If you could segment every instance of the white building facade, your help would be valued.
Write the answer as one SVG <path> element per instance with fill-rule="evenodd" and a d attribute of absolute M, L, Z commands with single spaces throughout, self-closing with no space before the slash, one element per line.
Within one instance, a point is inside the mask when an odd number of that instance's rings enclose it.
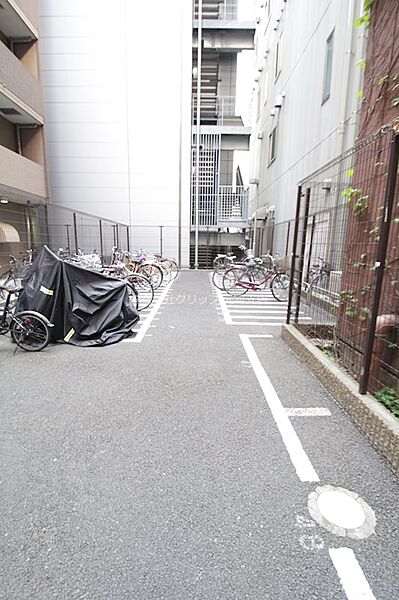
<path fill-rule="evenodd" d="M 254 226 L 256 220 L 255 244 L 259 253 L 270 249 L 262 246 L 262 230 L 274 220 L 278 224 L 294 217 L 298 182 L 353 145 L 356 136 L 363 78 L 361 60 L 365 55 L 365 34 L 363 29 L 354 27 L 354 22 L 361 15 L 363 0 L 264 0 L 258 4 L 255 47 L 256 55 L 256 66 L 252 112 L 253 122 L 251 142 L 250 197 L 249 215 Z"/>
<path fill-rule="evenodd" d="M 174 0 L 171 4 L 156 0 L 150 4 L 116 0 L 111 5 L 103 0 L 39 0 L 41 36 L 40 55 L 47 134 L 47 150 L 51 202 L 130 225 L 131 248 L 143 247 L 150 251 L 159 250 L 161 237 L 163 254 L 176 258 L 183 266 L 189 263 L 190 214 L 192 7 L 188 0 Z"/>

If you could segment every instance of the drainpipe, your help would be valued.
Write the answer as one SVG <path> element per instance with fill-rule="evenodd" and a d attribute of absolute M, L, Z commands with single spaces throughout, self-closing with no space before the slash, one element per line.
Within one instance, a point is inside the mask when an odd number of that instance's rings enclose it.
<path fill-rule="evenodd" d="M 346 32 L 345 39 L 345 57 L 342 81 L 343 79 L 345 86 L 345 90 L 341 98 L 339 114 L 339 128 L 338 132 L 341 139 L 338 141 L 337 156 L 341 155 L 345 149 L 346 134 L 347 130 L 346 114 L 349 102 L 349 98 L 351 73 L 351 63 L 354 52 L 353 41 L 355 16 L 358 0 L 348 0 L 348 6 Z M 332 265 L 334 269 L 339 267 L 336 260 L 333 249 L 333 244 L 336 237 L 336 233 L 338 225 L 338 209 L 342 201 L 341 196 L 342 174 L 340 170 L 338 177 L 337 186 L 337 193 L 335 201 L 335 208 L 330 232 L 330 236 L 327 242 L 327 254 L 326 258 Z"/>
<path fill-rule="evenodd" d="M 199 269 L 198 255 L 199 237 L 199 181 L 200 159 L 200 132 L 201 110 L 201 99 L 202 55 L 202 0 L 198 0 L 198 31 L 197 54 L 197 107 L 196 148 L 196 179 L 195 202 L 195 255 L 194 268 Z"/>
<path fill-rule="evenodd" d="M 256 187 L 256 202 L 255 211 L 253 215 L 254 221 L 254 227 L 253 240 L 252 245 L 254 253 L 256 254 L 255 250 L 256 244 L 256 240 L 257 220 L 257 214 L 259 209 L 258 206 L 258 198 L 259 200 L 258 193 L 259 189 L 259 185 L 257 182 Z"/>
<path fill-rule="evenodd" d="M 350 86 L 349 86 L 351 75 L 351 67 L 352 57 L 354 53 L 353 40 L 355 15 L 355 11 L 359 0 L 348 0 L 348 12 L 345 42 L 346 51 L 345 52 L 345 59 L 343 76 L 343 80 L 346 86 L 345 91 L 341 99 L 340 110 L 339 133 L 342 136 L 339 144 L 339 155 L 343 153 L 345 144 L 345 136 L 347 127 L 346 118 L 346 114 L 349 101 L 349 94 Z"/>
<path fill-rule="evenodd" d="M 183 129 L 182 124 L 183 102 L 183 1 L 180 6 L 180 90 L 179 125 L 179 187 L 178 210 L 178 258 L 177 256 L 178 267 L 181 268 L 182 256 L 182 141 Z"/>

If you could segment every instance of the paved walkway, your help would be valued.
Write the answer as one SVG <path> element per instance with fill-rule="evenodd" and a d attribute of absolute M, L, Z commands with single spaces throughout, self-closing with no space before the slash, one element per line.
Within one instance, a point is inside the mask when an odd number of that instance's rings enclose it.
<path fill-rule="evenodd" d="M 335 404 L 325 390 L 287 348 L 276 325 L 227 324 L 220 300 L 211 288 L 208 272 L 183 272 L 169 290 L 139 343 L 122 343 L 106 348 L 77 348 L 60 344 L 34 356 L 19 352 L 14 356 L 10 340 L 0 339 L 2 386 L 0 413 L 2 458 L 0 532 L 2 548 L 0 598 L 10 600 L 245 600 L 341 600 L 392 600 L 399 597 L 399 582 L 396 574 L 399 545 L 397 510 L 399 486 L 382 459 Z M 339 487 L 357 493 L 372 510 L 364 540 L 337 536 L 311 518 L 307 501 L 325 486 Z M 339 513 L 347 527 L 364 525 L 353 507 Z"/>

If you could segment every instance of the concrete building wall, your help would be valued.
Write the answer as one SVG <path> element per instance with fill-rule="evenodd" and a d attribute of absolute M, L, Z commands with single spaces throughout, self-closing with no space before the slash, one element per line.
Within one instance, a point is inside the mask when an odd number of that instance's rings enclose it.
<path fill-rule="evenodd" d="M 294 217 L 297 185 L 299 181 L 352 145 L 357 131 L 359 102 L 358 92 L 362 85 L 362 71 L 356 64 L 364 55 L 364 31 L 352 25 L 361 12 L 362 0 L 329 0 L 284 2 L 280 0 L 271 0 L 270 16 L 267 2 L 258 7 L 259 22 L 256 37 L 256 68 L 253 101 L 253 133 L 251 141 L 251 178 L 259 183 L 251 186 L 250 215 L 257 210 L 259 217 L 264 218 L 266 207 L 275 206 L 275 218 L 277 222 Z M 326 57 L 326 43 L 332 32 L 334 37 L 332 60 L 330 95 L 323 103 L 322 88 Z M 270 135 L 275 127 L 276 131 L 275 159 L 270 160 Z M 275 108 L 275 117 L 270 114 L 275 104 L 275 97 L 284 94 L 281 108 Z M 277 69 L 276 60 L 277 51 L 279 55 Z"/>
<path fill-rule="evenodd" d="M 164 252 L 178 257 L 178 228 L 180 222 L 184 252 L 183 263 L 188 264 L 189 210 L 191 42 L 191 3 L 176 0 L 173 12 L 170 5 L 158 0 L 152 2 L 150 15 L 147 5 L 118 0 L 111 5 L 103 0 L 71 0 L 65 4 L 56 0 L 40 0 L 41 64 L 47 126 L 47 147 L 52 202 L 135 226 L 135 246 L 153 250 L 148 244 L 159 225 L 165 226 Z M 174 31 L 166 24 L 173 13 Z M 179 213 L 179 198 L 182 198 L 182 209 Z"/>
<path fill-rule="evenodd" d="M 237 64 L 237 54 L 225 54 L 221 54 L 219 60 L 219 74 L 218 95 L 222 97 L 234 98 L 236 95 Z"/>

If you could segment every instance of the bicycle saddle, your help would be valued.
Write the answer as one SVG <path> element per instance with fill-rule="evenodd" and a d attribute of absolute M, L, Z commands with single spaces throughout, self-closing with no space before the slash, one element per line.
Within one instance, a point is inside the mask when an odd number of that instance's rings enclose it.
<path fill-rule="evenodd" d="M 15 288 L 11 288 L 6 286 L 0 285 L 0 289 L 5 291 L 9 293 L 17 293 L 19 292 L 24 288 L 21 286 Z"/>

